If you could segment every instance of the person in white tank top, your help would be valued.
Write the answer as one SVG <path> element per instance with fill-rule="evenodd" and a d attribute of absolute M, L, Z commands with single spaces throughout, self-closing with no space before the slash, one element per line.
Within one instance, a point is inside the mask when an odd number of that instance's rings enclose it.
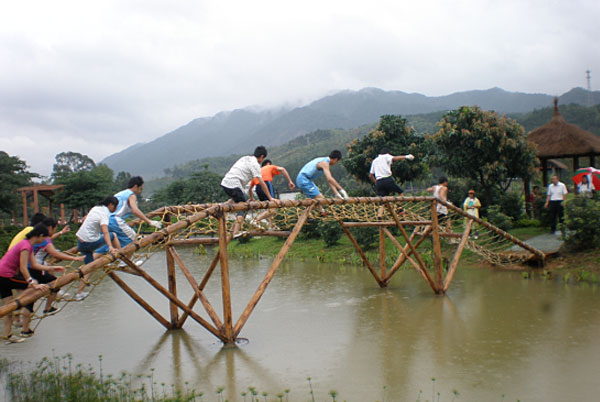
<path fill-rule="evenodd" d="M 447 198 L 448 188 L 448 179 L 443 176 L 438 179 L 439 184 L 428 188 L 426 191 L 433 192 L 433 196 L 441 200 L 448 202 Z M 440 203 L 436 203 L 436 209 L 438 217 L 438 221 L 441 223 L 447 220 L 448 211 L 446 206 Z"/>

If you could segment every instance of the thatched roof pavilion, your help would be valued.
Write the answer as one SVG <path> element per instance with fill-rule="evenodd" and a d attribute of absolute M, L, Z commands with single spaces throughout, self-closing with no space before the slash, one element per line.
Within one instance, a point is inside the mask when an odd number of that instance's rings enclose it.
<path fill-rule="evenodd" d="M 39 185 L 21 187 L 16 190 L 21 193 L 23 206 L 23 226 L 27 226 L 29 224 L 27 211 L 28 203 L 28 197 L 31 193 L 33 197 L 32 205 L 34 213 L 39 212 L 38 195 L 42 195 L 48 200 L 49 208 L 49 214 L 52 215 L 52 202 L 54 194 L 65 186 L 63 185 Z M 60 204 L 61 223 L 65 223 L 64 210 L 64 205 Z"/>
<path fill-rule="evenodd" d="M 547 163 L 549 159 L 566 158 L 573 158 L 573 167 L 576 171 L 579 167 L 579 157 L 589 157 L 589 166 L 595 166 L 595 157 L 600 154 L 600 137 L 573 124 L 567 123 L 558 111 L 557 98 L 554 98 L 554 114 L 550 122 L 530 132 L 527 137 L 528 141 L 535 144 L 537 148 L 542 167 L 543 182 L 544 186 L 548 186 L 548 180 L 547 176 L 548 168 Z"/>

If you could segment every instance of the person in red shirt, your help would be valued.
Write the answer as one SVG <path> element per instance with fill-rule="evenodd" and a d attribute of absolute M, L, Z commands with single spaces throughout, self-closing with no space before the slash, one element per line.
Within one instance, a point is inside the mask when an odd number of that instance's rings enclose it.
<path fill-rule="evenodd" d="M 272 182 L 274 176 L 282 174 L 287 179 L 290 190 L 295 190 L 295 185 L 286 169 L 283 167 L 277 166 L 272 164 L 271 160 L 266 159 L 262 162 L 261 173 L 262 178 L 270 192 L 271 197 L 275 199 L 275 191 Z M 256 177 L 250 183 L 248 192 L 250 201 L 254 199 L 253 188 L 256 187 L 256 193 L 260 201 L 267 201 L 269 200 L 267 196 L 260 185 L 258 187 L 259 181 Z M 253 222 L 257 226 L 261 220 L 272 218 L 273 213 L 269 211 L 266 211 L 254 219 Z"/>

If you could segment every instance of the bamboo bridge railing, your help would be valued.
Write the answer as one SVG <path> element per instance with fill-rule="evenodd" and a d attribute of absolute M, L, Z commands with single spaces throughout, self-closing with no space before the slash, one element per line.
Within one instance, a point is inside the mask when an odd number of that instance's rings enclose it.
<path fill-rule="evenodd" d="M 323 220 L 339 223 L 366 267 L 380 287 L 387 287 L 395 273 L 407 262 L 419 273 L 436 294 L 445 294 L 451 283 L 465 247 L 497 265 L 534 260 L 543 263 L 545 254 L 483 220 L 474 217 L 449 203 L 433 197 L 355 197 L 344 199 L 330 199 L 278 200 L 266 202 L 203 204 L 163 207 L 150 213 L 149 217 L 159 217 L 166 226 L 118 250 L 114 255 L 106 254 L 92 262 L 74 269 L 50 284 L 54 290 L 78 281 L 88 274 L 102 270 L 138 304 L 167 329 L 180 329 L 189 317 L 226 344 L 234 343 L 271 281 L 302 228 L 308 221 Z M 235 322 L 232 313 L 229 265 L 227 247 L 232 238 L 231 229 L 235 213 L 241 211 L 252 216 L 269 209 L 274 215 L 271 219 L 272 230 L 251 224 L 246 220 L 242 229 L 251 235 L 287 237 L 253 295 Z M 201 279 L 197 280 L 177 251 L 177 247 L 192 244 L 214 244 L 219 248 Z M 164 317 L 123 280 L 121 274 L 140 276 L 169 301 L 169 317 Z M 139 255 L 152 253 L 165 249 L 168 284 L 163 285 L 134 262 Z M 371 262 L 352 233 L 354 227 L 373 227 L 379 230 L 379 266 Z M 28 289 L 15 300 L 0 307 L 0 317 L 12 312 L 47 295 L 49 290 L 43 291 Z M 218 267 L 220 275 L 222 312 L 220 317 L 203 290 Z M 178 297 L 176 282 L 177 266 L 195 293 L 187 303 Z M 386 266 L 385 238 L 397 248 L 397 254 L 391 268 Z M 446 241 L 445 250 L 456 246 L 445 270 L 443 266 L 442 240 Z M 435 209 L 439 203 L 448 207 L 448 218 L 440 223 Z M 427 261 L 421 250 L 427 239 L 431 239 L 432 261 Z M 199 301 L 204 311 L 199 313 L 194 308 Z M 520 252 L 509 251 L 514 244 L 520 247 Z M 140 222 L 133 221 L 140 234 L 142 226 Z M 117 267 L 118 260 L 125 262 L 125 267 Z M 392 228 L 397 230 L 397 236 L 392 233 Z"/>

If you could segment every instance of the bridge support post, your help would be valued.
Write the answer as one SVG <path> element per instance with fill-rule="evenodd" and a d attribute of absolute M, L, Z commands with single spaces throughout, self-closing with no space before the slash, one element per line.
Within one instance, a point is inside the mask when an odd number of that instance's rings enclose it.
<path fill-rule="evenodd" d="M 226 344 L 232 344 L 235 340 L 233 332 L 231 297 L 230 283 L 227 248 L 228 242 L 228 233 L 224 214 L 220 214 L 218 219 L 219 225 L 219 254 L 221 270 L 222 301 L 223 305 L 223 325 L 221 329 L 221 332 Z"/>
<path fill-rule="evenodd" d="M 170 293 L 172 293 L 177 298 L 176 280 L 175 265 L 173 256 L 170 251 L 173 246 L 166 246 L 166 259 L 167 265 L 168 285 L 168 289 Z M 177 326 L 178 320 L 178 310 L 177 306 L 173 301 L 169 300 L 170 313 L 171 325 L 174 328 L 181 328 Z"/>
<path fill-rule="evenodd" d="M 433 249 L 434 259 L 435 281 L 436 288 L 435 290 L 436 294 L 445 293 L 443 292 L 442 259 L 441 246 L 439 228 L 439 224 L 437 212 L 437 204 L 436 200 L 431 201 L 432 233 Z"/>

